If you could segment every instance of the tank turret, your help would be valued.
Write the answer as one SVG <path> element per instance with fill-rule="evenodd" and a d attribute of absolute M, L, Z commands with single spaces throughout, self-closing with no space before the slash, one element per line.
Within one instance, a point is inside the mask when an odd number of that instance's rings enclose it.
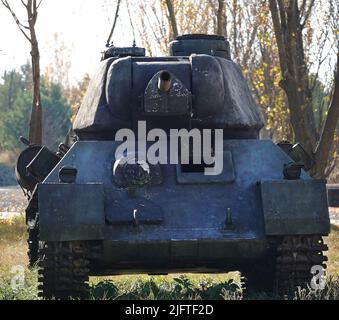
<path fill-rule="evenodd" d="M 102 61 L 99 69 L 91 82 L 86 96 L 80 108 L 74 124 L 74 129 L 80 139 L 112 139 L 117 131 L 122 128 L 136 128 L 136 121 L 147 120 L 148 128 L 159 127 L 165 129 L 169 127 L 197 128 L 224 129 L 225 138 L 257 138 L 263 123 L 261 112 L 252 97 L 246 81 L 238 65 L 230 59 L 229 43 L 222 37 L 210 35 L 183 35 L 169 45 L 171 56 L 165 57 L 144 57 L 140 55 L 125 54 L 129 49 L 118 49 L 123 53 L 120 57 L 116 52 L 117 48 L 112 48 L 107 51 L 115 56 Z M 159 89 L 158 82 L 161 75 L 167 75 L 171 77 L 171 83 L 167 82 L 167 91 L 163 90 L 164 81 Z M 142 51 L 134 47 L 134 51 Z"/>

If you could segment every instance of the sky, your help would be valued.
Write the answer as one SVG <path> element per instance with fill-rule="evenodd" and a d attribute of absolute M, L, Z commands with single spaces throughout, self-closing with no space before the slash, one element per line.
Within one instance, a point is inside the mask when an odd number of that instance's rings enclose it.
<path fill-rule="evenodd" d="M 55 34 L 58 34 L 58 41 L 67 47 L 67 54 L 71 64 L 69 78 L 71 82 L 80 81 L 86 73 L 92 76 L 98 64 L 112 25 L 116 7 L 117 0 L 42 0 L 37 23 L 37 32 L 41 56 L 41 68 L 42 74 L 53 59 L 54 51 L 57 46 L 54 41 Z M 6 70 L 18 68 L 30 59 L 30 45 L 19 30 L 8 10 L 0 4 L 0 76 Z M 119 17 L 114 36 L 114 45 L 119 46 L 131 46 L 133 42 L 133 34 L 127 10 L 125 5 L 121 5 Z M 25 22 L 25 12 L 20 0 L 8 0 L 21 21 Z M 320 78 L 326 82 L 333 74 L 328 72 L 333 70 L 335 59 L 330 63 L 326 62 L 320 71 Z M 131 12 L 136 7 L 138 0 L 130 0 Z M 142 44 L 137 38 L 137 46 Z M 316 71 L 315 66 L 310 69 Z M 314 46 L 317 50 L 317 42 Z"/>
<path fill-rule="evenodd" d="M 39 12 L 37 24 L 37 32 L 41 56 L 42 73 L 53 57 L 53 53 L 55 46 L 53 39 L 57 32 L 59 41 L 63 42 L 67 48 L 71 63 L 70 76 L 71 81 L 76 81 L 81 79 L 85 73 L 92 75 L 100 60 L 101 54 L 109 34 L 115 12 L 115 0 L 43 0 Z M 20 32 L 11 15 L 7 9 L 0 5 L 0 75 L 6 70 L 10 70 L 18 67 L 30 59 L 30 47 L 28 42 Z M 133 42 L 133 38 L 132 31 L 128 24 L 121 24 L 122 20 L 129 21 L 129 18 L 125 19 L 127 14 L 122 6 L 114 36 L 114 44 L 118 46 L 131 46 Z M 25 12 L 19 0 L 8 0 L 17 13 L 20 20 L 25 21 Z"/>

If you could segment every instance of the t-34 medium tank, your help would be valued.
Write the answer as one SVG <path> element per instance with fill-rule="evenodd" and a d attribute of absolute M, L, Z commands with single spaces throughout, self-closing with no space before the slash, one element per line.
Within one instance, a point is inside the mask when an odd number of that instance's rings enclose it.
<path fill-rule="evenodd" d="M 31 264 L 38 262 L 40 269 L 40 288 L 42 296 L 47 298 L 88 297 L 88 276 L 141 273 L 152 274 L 165 274 L 175 272 L 218 273 L 239 270 L 247 280 L 247 289 L 285 292 L 310 282 L 312 277 L 311 268 L 316 265 L 324 267 L 326 246 L 322 239 L 330 230 L 325 181 L 312 179 L 306 171 L 312 161 L 299 145 L 284 143 L 276 145 L 271 140 L 259 140 L 259 132 L 263 125 L 263 119 L 238 66 L 231 60 L 228 42 L 223 37 L 203 35 L 185 35 L 170 44 L 170 57 L 146 57 L 143 49 L 134 47 L 121 49 L 113 47 L 107 50 L 74 122 L 75 142 L 71 145 L 62 145 L 56 154 L 39 146 L 29 146 L 20 156 L 17 167 L 17 174 L 20 185 L 30 192 L 30 201 L 26 211 L 29 230 L 29 255 Z M 165 149 L 161 163 L 151 163 L 141 147 L 150 147 L 161 140 L 164 145 L 172 139 L 171 133 L 181 131 L 181 138 L 189 152 L 188 161 L 181 161 L 183 151 Z M 215 138 L 209 146 L 212 155 L 221 157 L 221 168 L 205 161 L 200 162 L 189 137 L 191 130 L 195 133 L 211 132 Z M 129 135 L 134 134 L 137 140 L 129 143 L 127 151 L 117 152 Z M 153 129 L 161 129 L 166 138 L 155 137 Z M 146 141 L 147 134 L 153 136 L 153 143 Z M 178 156 L 178 163 L 171 162 L 173 154 Z"/>

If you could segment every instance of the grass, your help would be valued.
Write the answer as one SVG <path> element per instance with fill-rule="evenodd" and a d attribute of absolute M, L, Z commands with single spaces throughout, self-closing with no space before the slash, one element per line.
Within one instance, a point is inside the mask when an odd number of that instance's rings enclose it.
<path fill-rule="evenodd" d="M 90 282 L 92 299 L 105 300 L 109 299 L 138 300 L 150 300 L 159 299 L 171 300 L 175 299 L 184 300 L 198 300 L 203 299 L 214 300 L 218 299 L 233 300 L 243 299 L 241 287 L 241 280 L 238 273 L 229 273 L 216 275 L 190 274 L 186 275 L 150 276 L 143 275 L 104 277 L 91 277 Z M 16 218 L 11 221 L 0 222 L 0 300 L 33 300 L 38 299 L 37 290 L 37 270 L 30 270 L 24 267 L 25 279 L 25 286 L 14 291 L 11 287 L 15 270 L 12 266 L 27 266 L 26 227 L 22 218 Z M 328 279 L 325 289 L 321 291 L 316 291 L 308 289 L 299 290 L 289 299 L 308 300 L 331 299 L 339 299 L 339 228 L 333 225 L 331 234 L 325 240 L 330 249 L 326 254 L 329 258 L 327 271 Z M 254 293 L 246 299 L 283 299 L 288 297 L 278 297 L 262 293 Z"/>
<path fill-rule="evenodd" d="M 0 164 L 9 165 L 11 165 L 16 162 L 17 158 L 18 158 L 18 154 L 21 152 L 17 150 L 18 151 L 0 151 Z"/>
<path fill-rule="evenodd" d="M 37 293 L 37 270 L 30 270 L 26 267 L 28 263 L 27 254 L 26 229 L 23 217 L 4 222 L 0 220 L 0 300 L 27 300 L 38 299 Z M 19 266 L 24 267 L 25 277 L 25 287 L 13 292 L 11 285 L 13 281 L 13 277 L 17 274 L 15 268 Z"/>

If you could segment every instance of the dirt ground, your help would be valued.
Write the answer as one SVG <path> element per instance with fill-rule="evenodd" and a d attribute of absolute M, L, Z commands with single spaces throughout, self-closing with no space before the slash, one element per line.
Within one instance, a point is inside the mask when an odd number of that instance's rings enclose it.
<path fill-rule="evenodd" d="M 27 205 L 27 200 L 24 195 L 21 189 L 17 187 L 0 187 L 0 219 L 9 219 L 13 217 L 14 216 L 19 215 L 24 213 L 24 210 Z"/>

